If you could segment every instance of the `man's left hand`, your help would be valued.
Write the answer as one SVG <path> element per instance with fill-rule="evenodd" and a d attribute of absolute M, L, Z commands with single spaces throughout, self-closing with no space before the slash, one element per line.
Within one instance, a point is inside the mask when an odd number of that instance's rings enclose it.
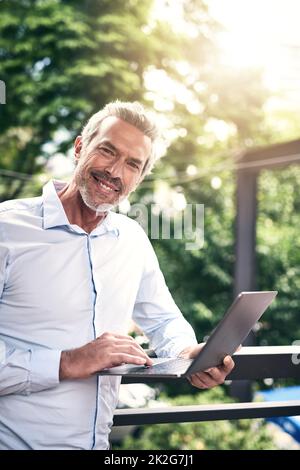
<path fill-rule="evenodd" d="M 235 365 L 233 360 L 231 356 L 226 356 L 223 361 L 223 364 L 219 366 L 210 368 L 204 371 L 199 372 L 188 377 L 189 382 L 196 387 L 202 389 L 209 389 L 223 383 L 227 375 L 231 372 Z M 202 343 L 195 346 L 185 349 L 180 355 L 180 357 L 192 359 L 198 354 L 203 347 L 205 343 Z"/>

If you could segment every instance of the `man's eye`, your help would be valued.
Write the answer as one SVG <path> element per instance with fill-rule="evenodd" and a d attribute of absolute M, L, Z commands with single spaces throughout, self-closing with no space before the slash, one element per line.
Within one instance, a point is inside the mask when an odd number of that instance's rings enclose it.
<path fill-rule="evenodd" d="M 139 165 L 137 163 L 133 162 L 128 162 L 131 167 L 138 170 L 139 169 Z"/>
<path fill-rule="evenodd" d="M 106 147 L 99 147 L 99 149 L 101 152 L 102 153 L 109 156 L 114 156 L 114 152 L 110 149 Z"/>

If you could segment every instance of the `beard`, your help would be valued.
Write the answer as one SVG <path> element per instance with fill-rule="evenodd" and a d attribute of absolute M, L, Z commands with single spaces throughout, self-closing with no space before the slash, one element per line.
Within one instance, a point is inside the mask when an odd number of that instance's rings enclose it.
<path fill-rule="evenodd" d="M 84 175 L 82 169 L 77 168 L 77 172 L 75 176 L 75 181 L 79 191 L 82 199 L 85 205 L 90 209 L 94 211 L 98 214 L 102 214 L 107 212 L 117 206 L 126 196 L 122 195 L 122 191 L 120 189 L 120 193 L 116 193 L 116 197 L 113 202 L 105 203 L 98 203 L 97 198 L 94 194 L 94 190 L 90 186 L 89 182 L 93 179 L 93 177 L 90 172 L 87 176 Z M 97 174 L 104 180 L 109 180 L 106 174 L 102 172 L 97 171 Z"/>

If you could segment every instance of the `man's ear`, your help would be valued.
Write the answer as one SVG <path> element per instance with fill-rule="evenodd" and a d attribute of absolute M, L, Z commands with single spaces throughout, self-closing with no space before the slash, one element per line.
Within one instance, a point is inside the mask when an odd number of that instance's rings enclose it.
<path fill-rule="evenodd" d="M 80 135 L 78 135 L 75 140 L 74 145 L 74 154 L 76 162 L 79 160 L 82 147 L 82 136 Z"/>

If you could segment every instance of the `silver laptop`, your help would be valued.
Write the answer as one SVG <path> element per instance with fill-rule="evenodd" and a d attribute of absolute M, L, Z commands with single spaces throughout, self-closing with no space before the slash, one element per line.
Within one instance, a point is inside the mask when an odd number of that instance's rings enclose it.
<path fill-rule="evenodd" d="M 172 358 L 159 358 L 153 359 L 154 364 L 151 366 L 140 366 L 128 364 L 105 369 L 97 373 L 100 375 L 114 375 L 130 377 L 149 377 L 158 378 L 167 377 L 172 378 L 187 377 L 193 374 L 221 364 L 225 356 L 233 354 L 246 337 L 254 325 L 262 315 L 273 300 L 277 294 L 277 291 L 262 291 L 258 292 L 243 292 L 239 294 L 225 315 L 214 330 L 200 352 L 194 359 Z"/>

